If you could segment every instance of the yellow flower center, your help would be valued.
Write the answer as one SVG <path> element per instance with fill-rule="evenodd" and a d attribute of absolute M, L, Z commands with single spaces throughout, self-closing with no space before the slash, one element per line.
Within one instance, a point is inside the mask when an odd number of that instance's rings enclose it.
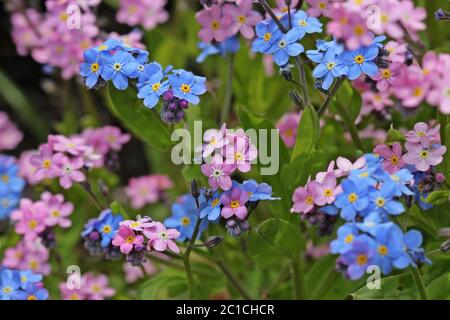
<path fill-rule="evenodd" d="M 156 83 L 152 85 L 152 90 L 156 92 L 157 91 L 160 89 L 161 84 L 160 83 Z"/>
<path fill-rule="evenodd" d="M 318 6 L 320 7 L 318 8 L 322 10 L 326 8 L 326 3 L 322 2 L 321 3 L 320 2 Z"/>
<path fill-rule="evenodd" d="M 140 225 L 140 223 L 136 221 L 130 224 L 131 228 L 138 228 Z"/>
<path fill-rule="evenodd" d="M 111 232 L 112 230 L 112 229 L 110 225 L 105 225 L 102 229 L 103 233 L 107 234 Z"/>
<path fill-rule="evenodd" d="M 73 293 L 69 296 L 69 300 L 79 300 L 79 298 L 78 294 L 74 293 Z"/>
<path fill-rule="evenodd" d="M 355 56 L 354 60 L 357 64 L 361 64 L 365 61 L 364 56 L 360 55 L 356 55 L 358 56 Z"/>
<path fill-rule="evenodd" d="M 61 21 L 66 22 L 68 20 L 69 16 L 66 12 L 61 12 L 59 16 L 59 17 Z"/>
<path fill-rule="evenodd" d="M 116 63 L 113 65 L 113 69 L 116 71 L 120 71 L 121 69 L 121 64 L 120 63 Z"/>
<path fill-rule="evenodd" d="M 219 198 L 215 198 L 211 203 L 211 204 L 212 207 L 216 207 L 219 203 L 220 202 Z"/>
<path fill-rule="evenodd" d="M 272 33 L 266 32 L 268 33 L 265 33 L 263 37 L 264 41 L 268 42 L 269 41 L 270 41 L 272 37 Z"/>
<path fill-rule="evenodd" d="M 425 150 L 423 150 L 420 152 L 420 156 L 423 160 L 424 159 L 428 158 L 429 154 L 429 152 Z"/>
<path fill-rule="evenodd" d="M 335 67 L 336 63 L 334 62 L 328 62 L 326 66 L 328 70 L 331 70 Z"/>
<path fill-rule="evenodd" d="M 60 217 L 61 214 L 59 210 L 54 210 L 51 212 L 51 216 L 56 218 Z"/>
<path fill-rule="evenodd" d="M 37 300 L 37 297 L 35 295 L 32 295 L 28 296 L 27 300 Z"/>
<path fill-rule="evenodd" d="M 220 22 L 216 20 L 213 20 L 211 23 L 211 28 L 214 30 L 218 30 L 220 27 Z"/>
<path fill-rule="evenodd" d="M 190 85 L 186 84 L 182 84 L 181 89 L 184 93 L 188 93 L 192 90 L 191 89 Z"/>
<path fill-rule="evenodd" d="M 352 243 L 354 238 L 353 234 L 349 234 L 344 238 L 344 242 L 348 244 Z"/>
<path fill-rule="evenodd" d="M 28 222 L 28 227 L 33 230 L 37 227 L 38 224 L 36 220 L 33 219 Z"/>
<path fill-rule="evenodd" d="M 93 284 L 91 288 L 92 288 L 92 291 L 97 293 L 101 291 L 101 287 L 99 285 L 95 284 Z"/>
<path fill-rule="evenodd" d="M 367 255 L 361 255 L 363 254 L 359 255 L 358 255 L 357 259 L 357 263 L 360 265 L 362 265 L 366 264 L 368 260 L 366 256 Z"/>
<path fill-rule="evenodd" d="M 9 176 L 7 175 L 3 175 L 1 178 L 1 179 L 4 183 L 8 183 L 9 181 Z"/>
<path fill-rule="evenodd" d="M 390 78 L 391 76 L 391 71 L 388 69 L 383 69 L 382 72 L 382 77 L 386 79 Z"/>
<path fill-rule="evenodd" d="M 423 93 L 423 92 L 422 88 L 418 87 L 414 89 L 413 94 L 415 97 L 418 97 L 422 95 Z"/>
<path fill-rule="evenodd" d="M 107 49 L 107 46 L 105 45 L 100 45 L 98 48 L 99 51 L 103 51 Z"/>
<path fill-rule="evenodd" d="M 386 246 L 382 245 L 380 245 L 377 250 L 379 254 L 384 256 L 385 255 L 388 253 L 388 248 Z"/>
<path fill-rule="evenodd" d="M 187 217 L 183 217 L 181 220 L 182 225 L 189 225 L 190 223 L 190 219 Z"/>
<path fill-rule="evenodd" d="M 354 193 L 349 194 L 348 199 L 349 202 L 352 203 L 356 202 L 358 199 L 358 198 L 357 194 L 353 192 Z"/>
<path fill-rule="evenodd" d="M 362 36 L 364 33 L 364 27 L 360 25 L 356 26 L 354 29 L 354 33 L 358 36 Z"/>
<path fill-rule="evenodd" d="M 97 63 L 92 63 L 91 66 L 91 71 L 94 72 L 98 71 L 99 68 L 99 64 Z"/>
<path fill-rule="evenodd" d="M 385 199 L 381 197 L 378 197 L 375 202 L 378 207 L 383 207 L 385 204 Z"/>
<path fill-rule="evenodd" d="M 302 19 L 303 20 L 299 20 L 298 23 L 300 26 L 305 27 L 307 26 L 307 21 Z"/>
<path fill-rule="evenodd" d="M 240 205 L 239 201 L 235 200 L 234 200 L 230 203 L 230 207 L 234 209 L 238 208 Z"/>
<path fill-rule="evenodd" d="M 390 160 L 393 165 L 394 165 L 398 164 L 399 160 L 399 158 L 395 155 L 393 155 Z"/>
<path fill-rule="evenodd" d="M 244 158 L 242 153 L 238 152 L 236 152 L 234 156 L 234 159 L 237 161 L 242 161 Z"/>
<path fill-rule="evenodd" d="M 134 240 L 134 236 L 130 235 L 126 238 L 126 242 L 128 243 L 132 243 Z"/>
<path fill-rule="evenodd" d="M 313 204 L 314 200 L 315 199 L 311 196 L 308 196 L 305 201 L 307 201 L 305 202 L 309 205 Z"/>
<path fill-rule="evenodd" d="M 333 193 L 331 189 L 327 188 L 325 189 L 323 194 L 328 197 L 332 196 Z"/>
<path fill-rule="evenodd" d="M 33 259 L 29 262 L 29 265 L 30 269 L 34 270 L 38 268 L 39 266 L 39 264 L 37 260 Z"/>
<path fill-rule="evenodd" d="M 237 17 L 237 21 L 241 24 L 245 24 L 246 22 L 246 17 L 243 15 L 241 15 Z"/>

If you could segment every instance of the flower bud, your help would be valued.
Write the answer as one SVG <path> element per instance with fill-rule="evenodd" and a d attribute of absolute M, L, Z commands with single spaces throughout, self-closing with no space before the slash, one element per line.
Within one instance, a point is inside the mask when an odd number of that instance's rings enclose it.
<path fill-rule="evenodd" d="M 212 248 L 220 244 L 224 239 L 225 238 L 215 235 L 210 237 L 205 241 L 204 245 L 209 248 Z"/>
<path fill-rule="evenodd" d="M 200 191 L 199 185 L 198 184 L 196 180 L 195 179 L 191 181 L 191 193 L 194 198 L 198 198 L 199 197 L 201 192 Z"/>

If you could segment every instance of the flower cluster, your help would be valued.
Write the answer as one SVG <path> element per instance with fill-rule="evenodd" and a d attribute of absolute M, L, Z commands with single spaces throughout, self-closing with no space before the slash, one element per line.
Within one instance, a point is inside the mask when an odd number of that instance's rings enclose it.
<path fill-rule="evenodd" d="M 15 158 L 3 155 L 0 154 L 0 220 L 2 220 L 9 217 L 11 213 L 17 206 L 19 202 L 23 188 L 25 187 L 25 182 L 18 174 L 19 168 L 16 162 Z"/>
<path fill-rule="evenodd" d="M 136 220 L 125 220 L 119 223 L 119 228 L 112 242 L 112 245 L 118 247 L 122 253 L 126 255 L 127 261 L 131 263 L 131 265 L 136 266 L 146 261 L 145 254 L 153 251 L 162 252 L 169 250 L 175 253 L 179 253 L 179 249 L 175 242 L 176 239 L 180 236 L 180 232 L 178 230 L 171 228 L 168 229 L 162 222 L 154 221 L 148 217 L 142 217 L 138 216 Z"/>
<path fill-rule="evenodd" d="M 131 200 L 131 204 L 132 208 L 137 209 L 142 209 L 145 205 L 152 204 L 165 199 L 164 192 L 172 187 L 173 183 L 168 176 L 155 174 L 153 175 L 142 176 L 137 178 L 131 178 L 129 181 L 128 186 L 124 191 Z"/>
<path fill-rule="evenodd" d="M 68 218 L 74 210 L 73 204 L 69 202 L 64 202 L 64 197 L 60 194 L 54 195 L 48 192 L 41 193 L 41 200 L 34 202 L 30 199 L 25 198 L 21 199 L 19 208 L 11 213 L 11 218 L 15 223 L 15 230 L 17 234 L 23 235 L 26 241 L 32 241 L 38 238 L 41 238 L 43 244 L 50 248 L 54 246 L 55 238 L 52 229 L 57 226 L 64 228 L 70 227 L 72 223 Z"/>
<path fill-rule="evenodd" d="M 88 250 L 91 255 L 101 255 L 108 259 L 117 259 L 121 256 L 119 250 L 111 243 L 119 229 L 119 223 L 123 220 L 123 216 L 119 214 L 113 214 L 110 209 L 106 209 L 96 218 L 90 219 L 85 225 L 81 235 L 84 240 L 84 247 Z"/>
<path fill-rule="evenodd" d="M 76 182 L 80 183 L 86 180 L 86 170 L 95 167 L 100 167 L 107 163 L 108 157 L 121 149 L 122 145 L 130 140 L 129 134 L 122 134 L 119 128 L 108 126 L 106 127 L 94 129 L 87 129 L 79 135 L 75 135 L 68 137 L 61 135 L 49 135 L 47 143 L 40 146 L 38 153 L 30 156 L 29 160 L 31 165 L 35 167 L 33 178 L 37 181 L 41 181 L 47 179 L 59 178 L 60 185 L 67 190 Z"/>
<path fill-rule="evenodd" d="M 164 96 L 165 111 L 174 113 L 176 117 L 162 116 L 162 119 L 168 122 L 178 122 L 182 119 L 176 113 L 177 111 L 188 108 L 189 103 L 197 105 L 200 101 L 198 96 L 206 92 L 205 77 L 196 76 L 192 73 L 181 69 L 173 70 L 171 65 L 163 69 L 158 62 L 148 62 L 149 51 L 138 48 L 125 45 L 122 41 L 114 39 L 110 39 L 100 45 L 89 49 L 84 52 L 84 61 L 80 66 L 80 73 L 86 80 L 86 85 L 91 88 L 104 81 L 112 80 L 113 85 L 120 90 L 125 90 L 128 86 L 129 79 L 137 79 L 138 98 L 142 99 L 145 106 L 151 109 L 157 105 L 161 96 Z"/>
<path fill-rule="evenodd" d="M 90 272 L 82 275 L 81 276 L 75 273 L 69 276 L 66 282 L 60 283 L 59 287 L 62 299 L 67 300 L 103 300 L 110 297 L 114 296 L 117 291 L 113 288 L 109 287 L 109 281 L 107 276 L 103 274 L 96 275 Z"/>
<path fill-rule="evenodd" d="M 145 30 L 150 30 L 154 28 L 159 24 L 166 22 L 169 17 L 168 13 L 164 10 L 167 0 L 121 0 L 119 3 L 119 9 L 117 12 L 116 18 L 118 22 L 132 26 L 142 25 Z"/>
<path fill-rule="evenodd" d="M 289 58 L 299 56 L 304 50 L 304 48 L 298 41 L 304 38 L 306 34 L 318 33 L 322 32 L 322 25 L 317 18 L 308 16 L 307 13 L 301 10 L 296 11 L 292 10 L 290 14 L 288 13 L 283 14 L 279 20 L 280 26 L 273 20 L 269 18 L 260 22 L 256 27 L 256 38 L 252 45 L 252 51 L 272 55 L 274 62 L 279 66 L 283 67 L 289 62 Z M 280 30 L 282 25 L 283 30 Z"/>
<path fill-rule="evenodd" d="M 22 132 L 18 130 L 17 126 L 12 122 L 10 120 L 7 114 L 3 112 L 0 112 L 0 150 L 10 150 L 15 148 L 22 140 L 23 136 Z"/>
<path fill-rule="evenodd" d="M 43 276 L 40 274 L 36 274 L 29 270 L 21 270 L 4 268 L 0 268 L 0 300 L 48 300 L 48 291 L 44 287 L 42 281 Z"/>
<path fill-rule="evenodd" d="M 28 241 L 22 240 L 14 247 L 7 248 L 4 253 L 4 256 L 1 265 L 8 268 L 12 269 L 25 270 L 29 269 L 33 271 L 33 273 L 37 273 L 45 275 L 49 275 L 51 271 L 51 267 L 49 263 L 49 249 L 42 244 L 42 239 L 38 238 L 37 241 Z"/>

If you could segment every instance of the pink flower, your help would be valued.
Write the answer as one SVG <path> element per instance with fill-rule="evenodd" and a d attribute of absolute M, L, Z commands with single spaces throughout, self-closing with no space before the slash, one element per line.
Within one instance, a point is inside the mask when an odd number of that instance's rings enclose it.
<path fill-rule="evenodd" d="M 407 152 L 403 157 L 403 159 L 407 164 L 414 165 L 418 171 L 428 171 L 430 168 L 430 166 L 435 166 L 439 164 L 444 160 L 442 156 L 446 151 L 446 146 L 433 147 L 428 141 L 424 141 L 420 143 L 413 143 L 407 142 L 405 145 Z"/>
<path fill-rule="evenodd" d="M 74 209 L 74 205 L 70 202 L 64 202 L 64 196 L 60 194 L 53 195 L 49 192 L 45 192 L 41 195 L 41 199 L 45 206 L 48 213 L 48 215 L 45 221 L 46 225 L 51 227 L 58 225 L 63 228 L 69 228 L 72 224 L 71 220 L 66 217 L 71 215 Z"/>
<path fill-rule="evenodd" d="M 241 220 L 245 219 L 248 213 L 245 205 L 250 197 L 247 192 L 238 188 L 234 188 L 229 192 L 224 193 L 221 197 L 221 202 L 224 206 L 222 209 L 221 214 L 226 220 L 234 215 Z"/>
<path fill-rule="evenodd" d="M 144 235 L 149 239 L 148 247 L 149 251 L 153 248 L 155 250 L 161 252 L 165 251 L 168 247 L 173 253 L 179 253 L 180 251 L 174 240 L 175 240 L 180 236 L 180 232 L 175 229 L 168 229 L 160 222 L 156 222 L 152 227 L 148 228 L 143 231 Z"/>
<path fill-rule="evenodd" d="M 301 114 L 296 112 L 290 112 L 292 113 L 287 113 L 277 122 L 276 126 L 280 133 L 280 135 L 287 147 L 292 148 L 295 144 L 298 125 L 300 120 Z"/>
<path fill-rule="evenodd" d="M 256 148 L 250 141 L 249 137 L 245 135 L 244 131 L 242 129 L 238 129 L 235 133 L 227 133 L 227 138 L 231 143 L 226 145 L 223 149 L 222 153 L 225 158 L 225 163 L 230 164 L 235 164 L 237 169 L 242 172 L 247 172 L 251 170 L 251 162 L 257 158 L 258 152 Z"/>
<path fill-rule="evenodd" d="M 223 14 L 231 16 L 232 20 L 229 36 L 236 34 L 239 31 L 245 39 L 252 39 L 255 34 L 253 27 L 262 19 L 261 15 L 256 11 L 252 11 L 253 0 L 243 0 L 237 5 L 229 4 L 225 4 L 223 8 Z"/>
<path fill-rule="evenodd" d="M 81 289 L 86 296 L 88 300 L 103 300 L 106 298 L 114 296 L 116 290 L 109 287 L 109 281 L 107 276 L 103 274 L 97 275 L 92 274 L 94 273 L 87 273 L 82 276 L 82 285 Z"/>
<path fill-rule="evenodd" d="M 419 122 L 414 125 L 414 129 L 405 134 L 407 142 L 414 143 L 423 143 L 421 142 L 432 144 L 441 144 L 440 137 L 440 126 L 439 124 L 432 128 L 430 128 L 425 122 Z"/>
<path fill-rule="evenodd" d="M 383 69 L 379 69 L 378 74 L 374 77 L 372 78 L 377 82 L 376 86 L 379 91 L 382 92 L 386 90 L 393 85 L 398 74 L 399 75 L 403 70 L 404 64 L 398 63 L 391 63 L 387 68 Z"/>
<path fill-rule="evenodd" d="M 211 187 L 215 190 L 219 188 L 226 190 L 230 189 L 232 184 L 230 176 L 234 171 L 236 167 L 234 164 L 227 164 L 223 162 L 223 158 L 219 155 L 215 155 L 212 159 L 210 164 L 204 164 L 201 166 L 201 170 L 204 175 L 208 177 L 208 182 Z"/>
<path fill-rule="evenodd" d="M 229 143 L 228 139 L 225 138 L 223 133 L 220 131 L 216 129 L 210 129 L 204 132 L 204 141 L 206 142 L 202 147 L 203 152 L 202 155 L 205 158 L 212 154 L 215 150 L 220 149 L 224 146 Z"/>
<path fill-rule="evenodd" d="M 337 186 L 337 180 L 335 174 L 327 174 L 321 183 L 317 182 L 312 184 L 312 188 L 314 189 L 314 203 L 319 206 L 325 206 L 323 205 L 334 203 L 336 195 L 342 192 L 341 186 Z"/>
<path fill-rule="evenodd" d="M 119 4 L 119 9 L 116 17 L 117 21 L 131 26 L 142 25 L 146 31 L 153 29 L 158 25 L 168 20 L 168 13 L 164 9 L 167 2 L 166 0 L 121 0 Z"/>
<path fill-rule="evenodd" d="M 0 112 L 0 150 L 11 150 L 15 148 L 20 143 L 23 138 L 23 134 L 21 133 L 13 122 L 11 122 L 7 114 L 3 112 Z"/>
<path fill-rule="evenodd" d="M 353 165 L 351 161 L 343 157 L 338 157 L 336 161 L 336 166 L 337 164 L 338 169 L 334 170 L 337 177 L 340 177 L 348 175 L 350 171 L 357 169 L 360 169 L 365 166 L 366 162 L 365 157 L 363 156 L 359 158 L 353 163 Z"/>
<path fill-rule="evenodd" d="M 20 176 L 26 180 L 28 184 L 33 185 L 38 184 L 39 180 L 35 178 L 35 173 L 37 169 L 37 168 L 30 163 L 30 160 L 33 155 L 38 155 L 39 153 L 37 151 L 33 151 L 29 150 L 31 151 L 26 151 L 22 152 L 17 162 L 19 167 L 19 176 Z"/>
<path fill-rule="evenodd" d="M 24 238 L 28 241 L 36 239 L 40 233 L 44 231 L 46 227 L 45 220 L 47 217 L 47 212 L 44 204 L 39 202 L 34 203 L 29 199 L 23 198 L 20 202 L 20 206 L 18 210 L 14 211 L 11 215 L 11 219 L 18 222 L 16 223 L 15 230 L 17 233 L 25 236 Z"/>
<path fill-rule="evenodd" d="M 78 169 L 83 168 L 83 159 L 78 157 L 71 160 L 67 157 L 62 157 L 57 164 L 60 170 L 60 185 L 65 189 L 69 189 L 73 184 L 73 182 L 83 182 L 86 178 L 83 172 Z"/>
<path fill-rule="evenodd" d="M 58 164 L 63 156 L 62 154 L 58 153 L 54 154 L 52 147 L 48 144 L 43 144 L 39 149 L 39 154 L 32 155 L 30 158 L 30 162 L 36 169 L 34 175 L 34 179 L 40 181 L 47 178 L 52 178 L 56 177 L 59 171 Z"/>
<path fill-rule="evenodd" d="M 198 36 L 205 42 L 209 43 L 213 40 L 221 42 L 227 38 L 230 34 L 230 28 L 232 24 L 232 17 L 229 15 L 224 15 L 222 11 L 222 6 L 216 5 L 209 9 L 205 9 L 201 11 L 196 14 L 197 21 L 198 21 L 202 28 L 199 32 Z"/>
<path fill-rule="evenodd" d="M 126 261 L 123 265 L 123 270 L 125 274 L 125 281 L 128 283 L 133 283 L 145 277 L 148 277 L 153 275 L 156 274 L 157 270 L 153 263 L 148 259 L 149 260 L 147 260 L 141 264 L 142 268 L 138 266 L 134 267 L 131 263 L 127 262 Z"/>
<path fill-rule="evenodd" d="M 83 139 L 76 137 L 70 138 L 60 135 L 50 135 L 48 139 L 49 144 L 53 147 L 53 150 L 58 152 L 67 153 L 73 156 L 79 156 L 83 154 L 86 149 L 85 143 Z"/>
<path fill-rule="evenodd" d="M 400 63 L 404 63 L 406 58 L 407 47 L 407 43 L 401 43 L 394 41 L 390 41 L 385 45 L 385 49 L 389 52 L 389 59 L 392 63 L 396 62 Z"/>
<path fill-rule="evenodd" d="M 307 10 L 308 15 L 314 17 L 318 17 L 322 15 L 326 17 L 330 17 L 331 11 L 331 1 L 329 0 L 306 0 L 307 4 L 308 3 L 309 7 Z"/>
<path fill-rule="evenodd" d="M 81 136 L 84 140 L 86 144 L 94 148 L 95 152 L 105 156 L 110 150 L 117 151 L 121 150 L 123 145 L 130 141 L 131 137 L 129 134 L 123 134 L 119 128 L 112 126 L 105 126 L 100 128 L 89 128 L 84 130 L 81 134 Z"/>
<path fill-rule="evenodd" d="M 155 223 L 149 217 L 145 217 L 137 220 L 125 220 L 119 223 L 119 225 L 128 227 L 130 229 L 136 231 L 143 231 L 144 229 L 154 227 Z"/>
<path fill-rule="evenodd" d="M 306 251 L 306 256 L 316 260 L 320 258 L 329 254 L 330 253 L 329 244 L 324 244 L 315 246 L 312 241 L 308 241 Z"/>
<path fill-rule="evenodd" d="M 405 162 L 402 158 L 402 148 L 400 143 L 393 143 L 392 148 L 384 144 L 380 144 L 375 147 L 374 152 L 383 158 L 384 160 L 382 165 L 384 169 L 391 174 L 395 173 L 403 167 L 405 166 Z"/>
<path fill-rule="evenodd" d="M 310 182 L 304 187 L 298 187 L 294 192 L 292 200 L 294 204 L 290 211 L 293 213 L 298 213 L 305 214 L 311 211 L 314 207 L 316 190 L 315 189 L 315 182 Z"/>
<path fill-rule="evenodd" d="M 442 113 L 446 114 L 450 114 L 450 76 L 447 75 L 442 78 L 439 78 L 438 81 L 435 81 L 434 86 L 430 90 L 427 96 L 427 102 L 434 106 L 437 106 Z"/>
<path fill-rule="evenodd" d="M 2 263 L 3 266 L 9 268 L 23 270 L 30 269 L 35 273 L 39 273 L 45 275 L 49 275 L 51 270 L 49 263 L 48 265 L 49 254 L 49 250 L 39 241 L 27 241 L 23 240 L 14 247 L 8 248 L 5 251 L 4 257 Z"/>
<path fill-rule="evenodd" d="M 383 111 L 387 107 L 391 107 L 395 104 L 390 98 L 390 92 L 388 91 L 377 92 L 371 91 L 366 91 L 362 93 L 363 104 L 362 113 L 364 115 L 370 114 L 373 111 Z"/>
<path fill-rule="evenodd" d="M 402 23 L 406 28 L 413 38 L 418 40 L 417 31 L 425 30 L 426 26 L 424 22 L 426 15 L 426 9 L 419 7 L 414 7 L 414 3 L 411 1 L 401 1 L 392 9 L 400 12 L 400 19 Z"/>
<path fill-rule="evenodd" d="M 418 106 L 425 98 L 429 88 L 429 82 L 425 78 L 421 68 L 416 66 L 412 66 L 407 68 L 406 72 L 402 72 L 397 79 L 395 89 L 393 92 L 398 98 L 402 100 L 402 106 L 409 108 L 414 108 Z"/>
<path fill-rule="evenodd" d="M 142 42 L 143 33 L 141 30 L 137 29 L 133 29 L 130 33 L 122 35 L 119 34 L 115 32 L 111 32 L 109 35 L 109 38 L 120 40 L 127 46 L 142 49 L 146 49 L 146 45 Z"/>
<path fill-rule="evenodd" d="M 136 235 L 133 230 L 125 226 L 120 226 L 118 232 L 114 238 L 112 242 L 113 245 L 116 246 L 120 247 L 120 251 L 125 254 L 129 254 L 134 247 L 134 246 L 139 245 L 139 246 L 143 245 L 144 241 L 144 237 L 141 235 Z"/>
<path fill-rule="evenodd" d="M 128 185 L 125 190 L 126 195 L 131 199 L 131 206 L 135 209 L 142 209 L 145 205 L 155 203 L 161 199 L 165 190 L 171 188 L 173 184 L 169 177 L 162 175 L 149 175 L 145 176 L 136 178 L 131 178 Z"/>

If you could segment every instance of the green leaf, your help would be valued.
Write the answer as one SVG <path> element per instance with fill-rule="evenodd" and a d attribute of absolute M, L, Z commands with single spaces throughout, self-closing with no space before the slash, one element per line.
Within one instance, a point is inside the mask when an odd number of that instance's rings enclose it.
<path fill-rule="evenodd" d="M 247 238 L 249 254 L 260 268 L 265 268 L 274 264 L 282 257 L 293 259 L 297 259 L 301 251 L 305 245 L 305 241 L 300 232 L 299 227 L 285 220 L 274 218 L 272 218 L 265 221 L 248 234 Z"/>
<path fill-rule="evenodd" d="M 391 126 L 387 134 L 387 136 L 385 142 L 387 144 L 391 144 L 395 142 L 405 142 L 406 140 L 406 139 L 403 133 L 398 130 L 393 128 L 393 126 Z"/>
<path fill-rule="evenodd" d="M 450 191 L 450 190 L 442 190 L 438 191 L 434 191 L 427 196 L 426 201 L 427 202 L 434 205 L 439 205 L 445 203 L 449 201 Z"/>
<path fill-rule="evenodd" d="M 178 270 L 169 269 L 165 269 L 157 275 L 146 281 L 140 286 L 138 293 L 139 297 L 144 300 L 151 300 L 173 298 L 187 291 L 187 287 L 186 278 L 183 272 Z"/>
<path fill-rule="evenodd" d="M 297 131 L 297 136 L 296 141 L 291 157 L 291 162 L 300 155 L 310 152 L 314 150 L 316 146 L 320 136 L 320 132 L 319 119 L 316 112 L 312 107 L 309 106 L 304 109 L 301 118 Z"/>
<path fill-rule="evenodd" d="M 352 87 L 348 81 L 345 81 L 338 90 L 336 95 L 337 103 L 345 107 L 348 111 L 349 116 L 351 121 L 354 122 L 358 116 L 361 110 L 362 104 L 362 99 L 360 94 L 357 90 Z"/>
<path fill-rule="evenodd" d="M 122 121 L 124 126 L 128 127 L 135 135 L 153 146 L 160 149 L 166 149 L 173 145 L 167 126 L 163 124 L 158 113 L 155 109 L 151 110 L 147 108 L 143 105 L 142 101 L 138 99 L 135 90 L 129 87 L 128 90 L 120 91 L 109 85 L 107 91 L 108 105 L 112 113 Z"/>

